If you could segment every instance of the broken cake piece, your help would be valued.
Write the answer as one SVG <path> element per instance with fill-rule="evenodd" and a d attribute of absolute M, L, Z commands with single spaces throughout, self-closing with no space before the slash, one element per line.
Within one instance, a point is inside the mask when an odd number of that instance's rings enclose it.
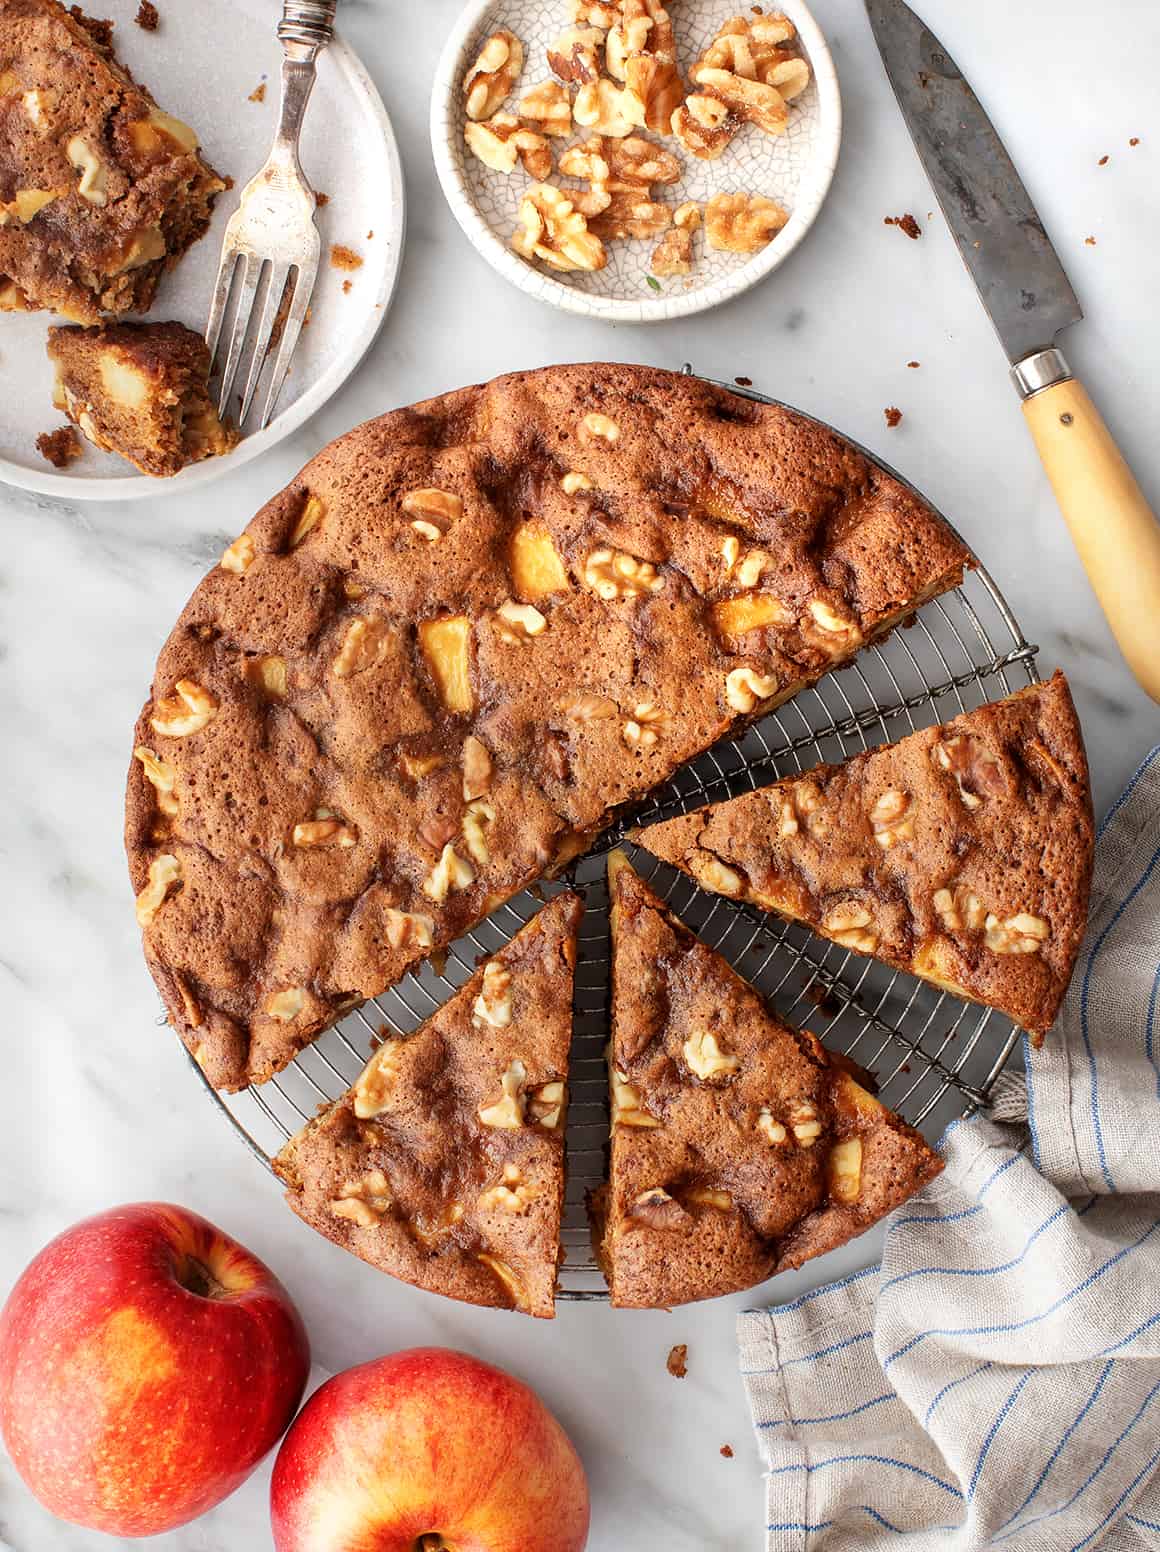
<path fill-rule="evenodd" d="M 239 440 L 236 431 L 222 422 L 208 392 L 209 354 L 205 340 L 177 322 L 112 324 L 90 328 L 57 326 L 49 330 L 48 353 L 55 366 L 54 402 L 96 447 L 118 454 L 148 475 L 172 476 L 189 464 L 228 452 Z"/>
<path fill-rule="evenodd" d="M 533 918 L 505 948 L 485 961 L 467 984 L 412 1035 L 385 1038 L 352 1088 L 289 1142 L 274 1161 L 294 1211 L 316 1230 L 371 1264 L 406 1282 L 459 1300 L 549 1318 L 553 1315 L 564 1185 L 564 1131 L 577 931 L 582 908 L 578 895 L 563 892 Z"/>
<path fill-rule="evenodd" d="M 611 1131 L 609 1180 L 590 1199 L 594 1245 L 616 1307 L 665 1307 L 740 1291 L 850 1240 L 871 1226 L 941 1171 L 942 1163 L 920 1134 L 883 1106 L 808 1032 L 797 1032 L 774 1015 L 758 992 L 673 916 L 630 866 L 623 852 L 609 857 L 613 955 L 610 1067 Z"/>
<path fill-rule="evenodd" d="M 805 923 L 838 944 L 930 981 L 955 995 L 998 1008 L 1041 1043 L 1065 994 L 1085 928 L 1093 849 L 1093 824 L 1088 769 L 1080 729 L 1066 680 L 1058 671 L 1051 680 L 868 752 L 644 829 L 633 839 L 707 889 Z"/>
<path fill-rule="evenodd" d="M 0 0 L 0 312 L 49 308 L 78 323 L 96 323 L 101 315 L 147 311 L 161 276 L 208 227 L 214 200 L 226 184 L 199 154 L 196 132 L 169 114 L 116 61 L 108 36 L 111 24 L 90 21 L 75 6 L 70 13 L 55 0 Z"/>

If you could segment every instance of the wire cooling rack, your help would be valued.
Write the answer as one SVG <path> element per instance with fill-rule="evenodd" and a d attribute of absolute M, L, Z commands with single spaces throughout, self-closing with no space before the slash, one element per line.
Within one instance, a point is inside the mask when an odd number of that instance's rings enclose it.
<path fill-rule="evenodd" d="M 210 1094 L 266 1168 L 286 1140 L 352 1083 L 383 1034 L 412 1032 L 470 978 L 480 958 L 497 951 L 561 888 L 572 884 L 586 897 L 577 968 L 567 1133 L 568 1185 L 563 1226 L 559 1298 L 606 1299 L 607 1289 L 592 1257 L 584 1195 L 603 1178 L 609 1120 L 604 1055 L 610 963 L 605 858 L 612 845 L 625 844 L 638 871 L 696 933 L 738 969 L 788 1022 L 810 1030 L 874 1074 L 882 1101 L 934 1139 L 951 1121 L 986 1103 L 990 1089 L 1017 1044 L 1019 1030 L 994 1010 L 968 1004 L 752 907 L 702 893 L 690 881 L 622 839 L 632 824 L 657 820 L 868 749 L 1012 692 L 1035 680 L 1035 653 L 988 573 L 980 566 L 953 592 L 924 606 L 909 623 L 745 732 L 699 757 L 614 827 L 556 883 L 547 882 L 511 901 L 453 945 L 438 970 L 430 961 L 386 993 L 354 1010 L 265 1085 L 234 1095 Z M 755 390 L 731 390 L 773 404 Z"/>

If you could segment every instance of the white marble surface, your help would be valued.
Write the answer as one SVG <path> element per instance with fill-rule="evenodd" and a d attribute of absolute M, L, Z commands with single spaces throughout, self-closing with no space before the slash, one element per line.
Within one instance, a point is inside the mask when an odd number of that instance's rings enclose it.
<path fill-rule="evenodd" d="M 557 314 L 516 295 L 471 249 L 438 195 L 427 140 L 426 86 L 457 1 L 343 0 L 345 31 L 367 59 L 395 119 L 410 190 L 409 250 L 394 311 L 363 369 L 318 418 L 272 454 L 200 494 L 134 505 L 69 508 L 0 487 L 0 722 L 3 756 L 3 935 L 0 941 L 7 1089 L 0 1140 L 0 1287 L 5 1289 L 44 1240 L 80 1216 L 118 1201 L 157 1196 L 187 1203 L 234 1232 L 283 1274 L 308 1320 L 319 1364 L 333 1370 L 396 1346 L 429 1341 L 458 1344 L 512 1368 L 536 1385 L 575 1436 L 590 1470 L 594 1501 L 592 1552 L 732 1552 L 761 1545 L 762 1485 L 733 1354 L 732 1301 L 643 1317 L 566 1304 L 553 1325 L 457 1307 L 397 1286 L 310 1235 L 282 1206 L 271 1182 L 212 1112 L 170 1034 L 155 1027 L 157 1001 L 141 961 L 119 838 L 129 737 L 158 646 L 195 582 L 249 515 L 328 439 L 376 411 L 512 367 L 609 356 L 739 376 L 837 424 L 893 461 L 946 511 L 986 559 L 1043 655 L 1068 671 L 1082 712 L 1101 811 L 1160 732 L 1160 714 L 1133 685 L 1099 616 L 1029 444 L 993 337 L 938 216 L 891 99 L 858 0 L 817 0 L 815 10 L 833 45 L 845 95 L 846 140 L 834 190 L 811 236 L 774 277 L 722 311 L 654 329 L 616 328 Z M 1106 0 L 1097 14 L 1077 0 L 925 0 L 925 11 L 991 108 L 1070 270 L 1089 316 L 1068 345 L 1155 501 L 1160 497 L 1155 395 L 1160 323 L 1154 304 L 1160 197 L 1154 61 L 1160 50 L 1160 11 L 1143 0 Z M 155 1543 L 167 1552 L 266 1548 L 265 1471 L 199 1524 Z M 111 1543 L 50 1521 L 1 1462 L 0 1545 L 23 1552 L 79 1552 Z M 690 1377 L 674 1382 L 663 1367 L 670 1344 L 689 1343 Z M 912 243 L 882 219 L 909 209 L 922 219 L 926 235 Z M 903 408 L 902 426 L 885 430 L 885 405 Z"/>

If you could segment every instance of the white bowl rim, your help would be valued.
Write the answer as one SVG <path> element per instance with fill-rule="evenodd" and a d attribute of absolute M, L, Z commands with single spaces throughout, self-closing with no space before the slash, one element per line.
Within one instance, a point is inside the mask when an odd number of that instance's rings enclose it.
<path fill-rule="evenodd" d="M 842 105 L 837 71 L 826 39 L 805 0 L 780 0 L 780 6 L 794 23 L 809 58 L 818 94 L 820 139 L 811 159 L 817 170 L 816 192 L 808 216 L 795 209 L 775 239 L 723 283 L 701 289 L 635 300 L 603 297 L 579 290 L 528 264 L 507 247 L 479 212 L 451 153 L 449 102 L 461 89 L 463 51 L 497 0 L 468 0 L 440 55 L 433 83 L 430 114 L 432 153 L 441 186 L 454 215 L 478 252 L 507 280 L 537 300 L 581 316 L 615 322 L 643 323 L 660 322 L 706 311 L 733 299 L 777 269 L 805 237 L 824 204 L 836 169 L 842 134 Z"/>

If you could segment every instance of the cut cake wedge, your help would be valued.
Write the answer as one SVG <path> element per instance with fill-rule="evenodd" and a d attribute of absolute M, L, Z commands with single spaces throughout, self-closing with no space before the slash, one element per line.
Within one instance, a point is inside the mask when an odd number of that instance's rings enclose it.
<path fill-rule="evenodd" d="M 564 1134 L 576 940 L 582 906 L 576 894 L 557 895 L 503 950 L 486 960 L 469 982 L 413 1034 L 385 1039 L 351 1089 L 287 1143 L 274 1162 L 292 1208 L 310 1226 L 372 1265 L 406 1282 L 466 1302 L 552 1317 L 564 1189 Z"/>
<path fill-rule="evenodd" d="M 1057 1014 L 1085 931 L 1094 839 L 1089 773 L 1080 728 L 1065 677 L 1057 672 L 1052 679 L 888 745 L 642 830 L 633 838 L 653 855 L 685 872 L 702 887 L 805 923 L 824 936 L 967 999 L 998 1008 L 1040 1042 Z"/>
<path fill-rule="evenodd" d="M 776 1017 L 755 989 L 675 918 L 632 869 L 622 852 L 609 859 L 613 952 L 612 1032 L 610 1054 L 612 1121 L 609 1180 L 590 1201 L 595 1249 L 617 1307 L 662 1307 L 737 1292 L 835 1247 L 863 1232 L 941 1171 L 942 1163 L 918 1132 L 882 1106 L 809 1032 L 797 1032 Z"/>

